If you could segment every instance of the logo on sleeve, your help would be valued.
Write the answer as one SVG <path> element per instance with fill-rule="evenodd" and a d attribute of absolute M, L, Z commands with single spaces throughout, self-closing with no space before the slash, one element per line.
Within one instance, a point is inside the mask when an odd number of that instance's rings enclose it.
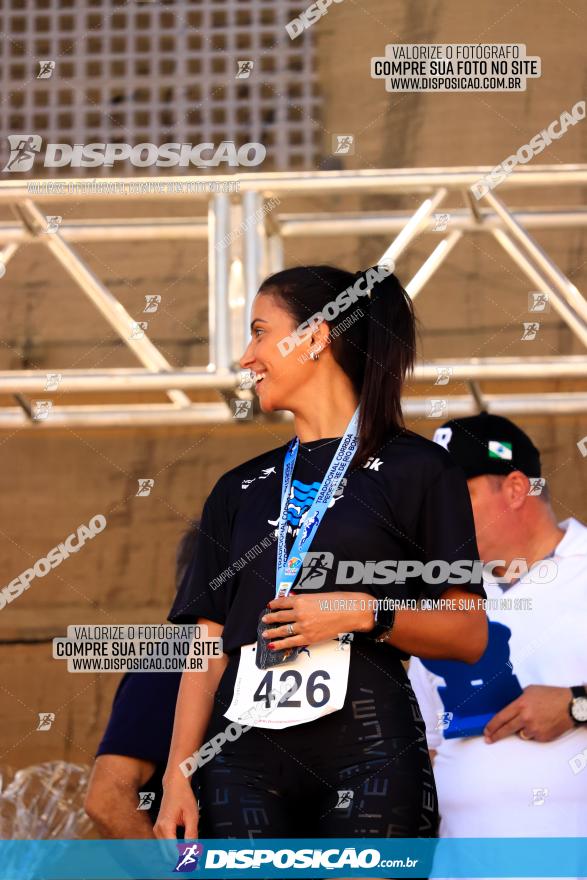
<path fill-rule="evenodd" d="M 260 475 L 256 477 L 250 479 L 246 479 L 242 481 L 241 488 L 243 490 L 247 489 L 255 480 L 264 480 L 272 475 L 276 474 L 276 466 L 263 469 Z"/>

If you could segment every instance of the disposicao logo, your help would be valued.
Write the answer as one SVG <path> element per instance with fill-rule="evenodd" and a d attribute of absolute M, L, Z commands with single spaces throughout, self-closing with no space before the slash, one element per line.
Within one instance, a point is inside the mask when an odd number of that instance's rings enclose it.
<path fill-rule="evenodd" d="M 67 166 L 72 168 L 87 167 L 113 167 L 115 162 L 129 161 L 134 167 L 186 167 L 193 165 L 200 167 L 218 167 L 221 163 L 231 167 L 244 166 L 250 167 L 260 165 L 266 157 L 266 147 L 261 143 L 249 142 L 237 147 L 233 141 L 223 141 L 217 145 L 208 142 L 194 145 L 190 143 L 167 143 L 160 145 L 145 142 L 135 145 L 116 143 L 65 144 L 46 143 L 43 167 L 57 168 Z M 7 135 L 11 155 L 2 171 L 7 172 L 25 172 L 31 170 L 37 156 L 41 154 L 43 143 L 41 136 L 36 134 Z"/>

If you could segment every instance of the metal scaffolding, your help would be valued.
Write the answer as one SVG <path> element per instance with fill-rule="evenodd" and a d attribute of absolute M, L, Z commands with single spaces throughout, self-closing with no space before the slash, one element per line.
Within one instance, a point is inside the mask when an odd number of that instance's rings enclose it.
<path fill-rule="evenodd" d="M 79 197 L 80 180 L 0 182 L 0 204 L 10 205 L 18 222 L 0 222 L 0 262 L 7 263 L 22 245 L 40 241 L 73 279 L 142 365 L 135 369 L 0 370 L 0 392 L 13 396 L 18 406 L 0 406 L 0 429 L 30 426 L 37 428 L 193 424 L 228 421 L 234 418 L 228 398 L 250 398 L 251 391 L 242 390 L 237 361 L 247 339 L 250 307 L 262 277 L 283 267 L 283 240 L 303 236 L 394 235 L 380 259 L 396 261 L 422 232 L 435 232 L 441 239 L 405 287 L 415 299 L 465 234 L 492 235 L 530 280 L 535 290 L 543 293 L 582 344 L 587 347 L 587 301 L 533 238 L 530 230 L 587 226 L 587 207 L 530 208 L 513 211 L 491 190 L 477 201 L 471 188 L 491 170 L 485 167 L 471 168 L 254 174 L 238 177 L 238 195 L 218 191 L 235 183 L 235 176 L 206 177 L 211 194 L 194 188 L 191 198 L 208 202 L 208 217 L 69 221 L 50 232 L 42 204 Z M 76 243 L 162 239 L 207 240 L 208 248 L 209 364 L 175 370 L 145 333 L 133 334 L 135 322 L 121 303 L 94 274 L 75 250 Z M 489 394 L 478 383 L 485 380 L 586 379 L 587 359 L 582 355 L 548 357 L 472 358 L 427 361 L 416 366 L 415 381 L 429 384 L 450 368 L 451 378 L 468 384 L 469 394 L 447 394 L 451 417 L 473 414 L 482 407 L 505 414 L 575 414 L 587 411 L 587 390 Z M 326 196 L 333 194 L 421 194 L 422 201 L 415 212 L 395 211 L 280 213 L 279 195 Z M 558 192 L 587 185 L 587 165 L 518 167 L 499 187 L 500 192 L 556 187 Z M 123 198 L 163 200 L 171 206 L 195 178 L 166 176 L 167 192 L 141 194 L 141 184 L 152 187 L 152 178 L 107 179 L 110 187 L 84 191 L 84 202 Z M 31 395 L 42 394 L 45 404 L 58 374 L 58 394 L 164 391 L 169 403 L 58 405 L 38 410 Z M 426 396 L 404 398 L 405 415 L 444 418 L 442 410 L 435 414 Z M 433 215 L 457 192 L 465 207 L 450 210 L 450 231 L 439 229 Z M 192 389 L 218 391 L 218 402 L 192 402 L 185 392 Z"/>

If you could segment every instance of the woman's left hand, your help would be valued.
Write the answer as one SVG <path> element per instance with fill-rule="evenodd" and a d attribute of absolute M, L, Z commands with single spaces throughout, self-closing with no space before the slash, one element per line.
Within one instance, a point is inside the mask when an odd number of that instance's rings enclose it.
<path fill-rule="evenodd" d="M 322 642 L 348 632 L 370 631 L 374 625 L 374 610 L 376 601 L 372 595 L 364 593 L 329 592 L 311 595 L 290 593 L 287 598 L 276 598 L 269 603 L 269 609 L 262 619 L 267 628 L 263 635 L 271 645 L 272 640 L 279 640 L 275 645 L 276 650 L 305 646 Z M 293 635 L 288 634 L 288 623 L 293 625 Z"/>

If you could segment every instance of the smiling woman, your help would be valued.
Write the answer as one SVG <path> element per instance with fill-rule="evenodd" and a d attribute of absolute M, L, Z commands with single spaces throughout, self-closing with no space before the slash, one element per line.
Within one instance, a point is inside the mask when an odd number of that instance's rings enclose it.
<path fill-rule="evenodd" d="M 342 434 L 359 401 L 359 446 L 354 459 L 354 466 L 361 464 L 379 447 L 387 431 L 402 425 L 400 397 L 403 381 L 415 359 L 415 320 L 411 302 L 395 275 L 384 265 L 353 274 L 327 265 L 285 270 L 266 279 L 253 303 L 251 327 L 252 339 L 240 362 L 242 368 L 251 370 L 266 383 L 258 392 L 261 409 L 265 412 L 282 409 L 296 411 L 296 427 L 301 427 L 300 439 L 314 439 L 313 429 L 323 430 L 314 422 L 308 434 L 304 429 L 304 411 L 313 411 L 313 420 L 317 417 L 316 404 L 319 400 L 325 432 Z M 323 317 L 342 294 L 356 289 L 365 313 L 364 318 L 351 323 L 343 333 L 331 338 L 330 325 Z M 278 344 L 295 333 L 298 338 L 296 358 L 291 351 L 285 358 Z M 305 332 L 297 332 L 302 325 Z"/>
<path fill-rule="evenodd" d="M 403 379 L 415 360 L 415 321 L 411 302 L 397 278 L 382 266 L 354 274 L 327 265 L 290 269 L 265 279 L 252 306 L 251 339 L 239 365 L 254 372 L 261 411 L 290 410 L 295 416 L 295 439 L 236 468 L 219 479 L 204 508 L 197 551 L 169 616 L 173 622 L 208 624 L 210 635 L 223 635 L 223 659 L 210 662 L 207 673 L 184 672 L 165 782 L 165 795 L 155 830 L 159 837 L 174 837 L 178 826 L 185 825 L 187 838 L 199 835 L 206 837 L 435 837 L 438 820 L 434 782 L 419 709 L 401 661 L 410 654 L 475 662 L 484 650 L 487 630 L 483 611 L 458 605 L 461 598 L 484 597 L 483 587 L 409 578 L 409 583 L 337 583 L 339 563 L 392 559 L 417 561 L 477 559 L 472 511 L 464 477 L 444 448 L 404 429 L 400 401 Z M 194 777 L 200 808 L 179 765 L 222 734 L 229 722 L 245 725 L 247 731 L 200 767 Z M 327 318 L 329 304 L 356 287 L 363 290 L 360 316 L 336 335 Z M 305 333 L 285 357 L 278 344 L 305 323 Z M 264 549 L 243 568 L 234 563 L 256 545 Z M 419 599 L 447 600 L 429 610 L 418 610 Z"/>

